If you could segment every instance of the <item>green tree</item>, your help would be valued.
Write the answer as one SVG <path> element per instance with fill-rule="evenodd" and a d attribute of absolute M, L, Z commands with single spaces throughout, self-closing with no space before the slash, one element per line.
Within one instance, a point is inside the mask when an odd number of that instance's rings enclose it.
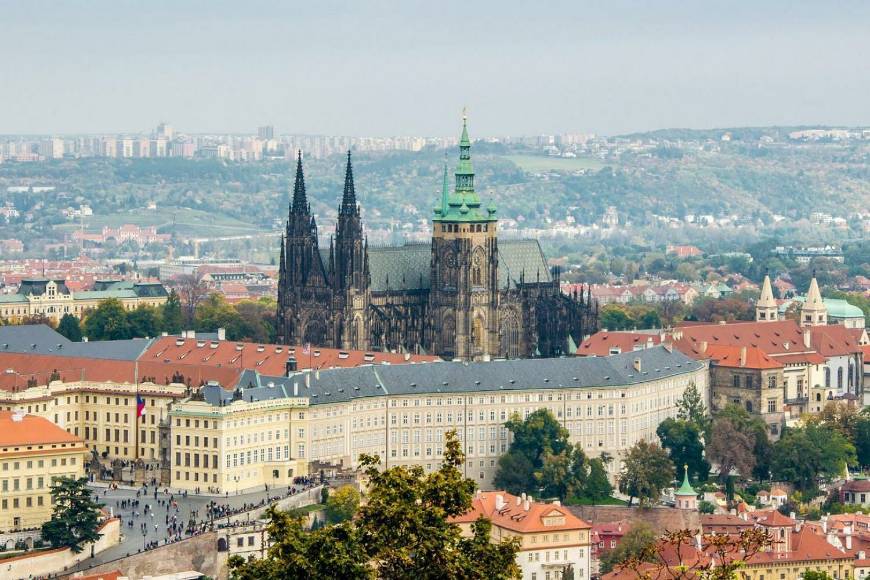
<path fill-rule="evenodd" d="M 243 322 L 238 313 L 232 305 L 227 302 L 224 296 L 215 292 L 210 294 L 196 306 L 194 327 L 198 331 L 213 332 L 220 328 L 226 329 L 228 339 L 237 341 Z"/>
<path fill-rule="evenodd" d="M 161 314 L 162 330 L 170 334 L 179 334 L 183 329 L 183 315 L 181 302 L 178 294 L 173 288 L 170 292 L 166 302 L 161 306 Z"/>
<path fill-rule="evenodd" d="M 607 304 L 601 310 L 599 320 L 600 328 L 614 331 L 631 329 L 637 326 L 636 321 L 633 319 L 622 305 L 614 304 Z"/>
<path fill-rule="evenodd" d="M 84 321 L 84 327 L 85 335 L 92 340 L 117 340 L 130 339 L 132 335 L 127 313 L 123 305 L 119 300 L 112 298 L 101 302 L 97 308 L 89 312 Z"/>
<path fill-rule="evenodd" d="M 552 464 L 553 458 L 560 456 L 569 449 L 568 432 L 556 419 L 548 409 L 537 409 L 524 420 L 515 414 L 504 425 L 513 433 L 513 440 L 507 454 L 503 455 L 499 460 L 494 482 L 496 486 L 515 494 L 530 491 L 539 484 L 534 474 L 541 472 L 545 455 L 550 455 Z"/>
<path fill-rule="evenodd" d="M 815 570 L 806 570 L 802 575 L 802 580 L 835 580 L 829 575 L 823 571 Z"/>
<path fill-rule="evenodd" d="M 639 520 L 632 523 L 631 529 L 626 532 L 616 547 L 612 549 L 603 551 L 600 556 L 600 574 L 605 574 L 613 570 L 615 566 L 631 558 L 644 557 L 646 561 L 652 561 L 652 556 L 644 556 L 654 544 L 656 540 L 656 535 L 650 526 L 644 522 Z"/>
<path fill-rule="evenodd" d="M 66 313 L 60 320 L 57 329 L 58 332 L 69 340 L 75 342 L 80 342 L 82 338 L 82 331 L 79 319 L 72 314 Z"/>
<path fill-rule="evenodd" d="M 870 410 L 866 410 L 860 414 L 855 426 L 855 435 L 854 442 L 856 449 L 857 462 L 863 467 L 870 467 Z"/>
<path fill-rule="evenodd" d="M 531 461 L 522 453 L 518 451 L 509 451 L 500 456 L 497 463 L 497 468 L 495 480 L 496 487 L 503 489 L 514 495 L 518 495 L 529 490 L 534 481 L 535 469 Z"/>
<path fill-rule="evenodd" d="M 327 519 L 330 523 L 339 523 L 353 518 L 359 508 L 360 502 L 360 494 L 354 485 L 346 485 L 337 490 L 328 497 L 325 508 Z"/>
<path fill-rule="evenodd" d="M 702 499 L 698 506 L 699 512 L 703 514 L 711 514 L 715 513 L 716 505 L 711 502 Z"/>
<path fill-rule="evenodd" d="M 610 497 L 613 491 L 612 487 L 607 476 L 604 464 L 601 458 L 594 458 L 589 461 L 589 473 L 584 491 L 582 496 L 595 502 L 599 502 Z"/>
<path fill-rule="evenodd" d="M 444 578 L 514 578 L 520 575 L 514 556 L 518 547 L 514 540 L 490 543 L 490 522 L 479 522 L 474 526 L 472 538 L 461 538 L 459 527 L 447 520 L 467 512 L 471 507 L 475 485 L 473 481 L 463 477 L 460 468 L 464 461 L 464 454 L 454 431 L 447 434 L 443 464 L 439 470 L 427 475 L 421 466 L 400 466 L 381 471 L 378 457 L 361 456 L 361 467 L 369 481 L 368 501 L 360 510 L 358 519 L 361 538 L 379 578 L 411 578 L 415 577 Z"/>
<path fill-rule="evenodd" d="M 557 456 L 546 450 L 542 463 L 542 468 L 534 474 L 539 484 L 543 489 L 544 497 L 556 497 L 564 502 L 570 497 L 583 495 L 587 480 L 587 460 L 581 446 L 577 444 Z"/>
<path fill-rule="evenodd" d="M 801 492 L 816 491 L 818 478 L 830 478 L 842 474 L 847 463 L 855 463 L 855 447 L 837 430 L 826 425 L 809 424 L 803 427 L 786 429 L 781 438 L 774 446 L 772 473 L 778 479 L 790 482 Z"/>
<path fill-rule="evenodd" d="M 695 423 L 679 419 L 667 418 L 659 426 L 656 432 L 664 448 L 668 450 L 669 455 L 677 470 L 674 475 L 675 480 L 681 479 L 683 465 L 688 465 L 690 477 L 700 481 L 705 481 L 709 472 L 710 468 L 703 455 L 704 449 L 699 428 Z"/>
<path fill-rule="evenodd" d="M 51 484 L 51 494 L 54 506 L 51 519 L 42 525 L 42 538 L 50 543 L 54 548 L 68 547 L 75 553 L 81 553 L 85 544 L 97 541 L 101 535 L 98 531 L 99 523 L 99 509 L 101 505 L 92 500 L 90 491 L 87 487 L 87 478 L 59 477 Z"/>
<path fill-rule="evenodd" d="M 231 578 L 238 580 L 284 580 L 294 578 L 374 578 L 363 547 L 359 540 L 359 531 L 348 523 L 306 531 L 303 526 L 303 517 L 279 510 L 272 506 L 267 511 L 269 522 L 267 529 L 272 543 L 265 558 L 246 560 L 238 556 L 232 556 L 228 561 Z"/>
<path fill-rule="evenodd" d="M 145 305 L 140 305 L 135 310 L 131 311 L 127 314 L 131 335 L 134 337 L 153 337 L 157 335 L 160 327 L 159 316 L 157 310 L 153 307 Z"/>
<path fill-rule="evenodd" d="M 629 506 L 637 497 L 641 506 L 656 502 L 659 498 L 663 489 L 673 483 L 674 467 L 666 451 L 657 444 L 640 440 L 624 454 L 622 470 L 619 479 L 619 491 L 629 496 Z"/>
<path fill-rule="evenodd" d="M 312 532 L 305 532 L 299 519 L 270 508 L 269 533 L 273 543 L 264 559 L 246 561 L 234 556 L 230 561 L 231 577 L 238 580 L 283 580 L 291 578 L 368 578 L 372 579 L 437 578 L 508 579 L 521 577 L 515 558 L 519 543 L 515 539 L 492 542 L 490 521 L 482 517 L 471 525 L 471 537 L 462 537 L 459 526 L 448 519 L 466 513 L 471 508 L 475 485 L 473 481 L 463 477 L 460 470 L 465 458 L 455 431 L 446 435 L 444 460 L 439 470 L 429 474 L 420 466 L 400 466 L 381 470 L 379 457 L 361 455 L 360 463 L 368 482 L 367 504 L 361 507 L 356 518 Z"/>
<path fill-rule="evenodd" d="M 677 412 L 677 418 L 694 424 L 702 434 L 706 432 L 709 426 L 710 420 L 704 403 L 703 396 L 694 382 L 691 382 L 682 395 L 676 402 Z"/>

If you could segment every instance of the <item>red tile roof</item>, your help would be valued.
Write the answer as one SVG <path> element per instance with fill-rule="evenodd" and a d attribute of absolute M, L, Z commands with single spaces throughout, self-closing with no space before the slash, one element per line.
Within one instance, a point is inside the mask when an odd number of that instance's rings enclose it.
<path fill-rule="evenodd" d="M 77 443 L 83 443 L 82 439 L 69 433 L 47 419 L 33 415 L 24 415 L 16 414 L 10 411 L 0 411 L 0 446 L 5 447 L 9 446 L 24 445 L 31 446 L 44 444 Z"/>
<path fill-rule="evenodd" d="M 463 515 L 450 519 L 454 523 L 472 523 L 482 516 L 491 520 L 494 525 L 520 533 L 542 532 L 587 529 L 591 529 L 590 524 L 573 515 L 569 510 L 562 506 L 548 503 L 530 502 L 528 511 L 518 497 L 503 491 L 479 492 L 474 498 L 471 509 Z M 547 518 L 562 519 L 562 523 L 555 523 L 545 524 Z M 497 496 L 502 496 L 504 503 L 497 511 Z"/>
<path fill-rule="evenodd" d="M 858 339 L 849 329 L 842 325 L 827 325 L 810 327 L 813 347 L 818 352 L 825 357 L 847 355 L 857 353 L 862 351 L 862 346 L 858 343 Z"/>
<path fill-rule="evenodd" d="M 359 366 L 365 364 L 398 364 L 412 362 L 433 362 L 441 359 L 435 356 L 372 352 L 312 347 L 307 355 L 301 346 L 293 346 L 196 339 L 183 339 L 175 337 L 162 337 L 154 342 L 139 359 L 140 364 L 148 362 L 170 365 L 175 363 L 213 368 L 233 369 L 238 372 L 245 370 L 255 370 L 266 376 L 284 376 L 287 359 L 294 355 L 299 370 L 309 368 L 321 369 Z M 212 371 L 203 371 L 204 376 Z"/>
<path fill-rule="evenodd" d="M 702 341 L 710 345 L 716 344 L 757 347 L 769 356 L 814 351 L 815 349 L 805 347 L 803 331 L 794 320 L 768 322 L 739 322 L 724 324 L 710 324 L 684 325 L 675 330 L 675 346 L 684 352 L 698 347 Z"/>
<path fill-rule="evenodd" d="M 657 345 L 661 343 L 661 336 L 656 333 L 651 333 L 612 331 L 599 331 L 582 342 L 577 351 L 577 356 L 610 356 L 610 349 L 618 347 L 621 352 L 632 352 L 636 347 L 640 348 L 649 345 Z"/>
<path fill-rule="evenodd" d="M 783 364 L 764 353 L 759 347 L 743 347 L 735 345 L 707 345 L 706 350 L 702 350 L 702 345 L 690 346 L 682 342 L 677 348 L 688 348 L 683 352 L 689 356 L 699 359 L 708 358 L 716 362 L 718 366 L 730 368 L 763 369 L 774 369 L 783 368 Z"/>

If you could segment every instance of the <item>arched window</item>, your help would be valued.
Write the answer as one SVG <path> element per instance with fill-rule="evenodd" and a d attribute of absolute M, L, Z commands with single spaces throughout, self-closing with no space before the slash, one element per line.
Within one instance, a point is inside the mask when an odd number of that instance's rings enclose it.
<path fill-rule="evenodd" d="M 747 401 L 746 400 L 745 405 L 747 412 L 752 413 L 753 411 L 753 406 L 751 401 Z"/>
<path fill-rule="evenodd" d="M 842 389 L 843 387 L 843 367 L 839 367 L 837 370 L 837 385 L 838 389 Z"/>
<path fill-rule="evenodd" d="M 855 385 L 857 381 L 857 377 L 855 371 L 854 373 L 855 368 L 854 361 L 850 360 L 849 363 L 848 384 L 850 389 Z"/>
<path fill-rule="evenodd" d="M 444 317 L 441 330 L 440 342 L 441 342 L 440 354 L 448 356 L 452 356 L 454 353 L 455 335 L 456 331 L 455 320 L 452 315 L 448 315 Z"/>
<path fill-rule="evenodd" d="M 502 355 L 511 358 L 520 358 L 520 329 L 518 320 L 515 314 L 512 313 L 503 319 L 501 327 L 501 347 Z"/>
<path fill-rule="evenodd" d="M 474 348 L 479 349 L 483 349 L 484 343 L 484 325 L 482 317 L 475 317 L 475 318 L 472 324 L 472 341 Z"/>
<path fill-rule="evenodd" d="M 831 372 L 829 367 L 825 367 L 825 388 L 830 388 L 831 384 Z"/>

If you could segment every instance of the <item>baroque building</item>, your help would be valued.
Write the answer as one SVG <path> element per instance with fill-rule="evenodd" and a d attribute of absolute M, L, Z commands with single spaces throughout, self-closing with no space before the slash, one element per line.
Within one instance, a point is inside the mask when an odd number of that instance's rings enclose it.
<path fill-rule="evenodd" d="M 335 234 L 326 251 L 319 247 L 316 223 L 306 195 L 301 153 L 297 157 L 296 177 L 286 228 L 280 251 L 278 309 L 278 341 L 287 344 L 305 343 L 335 348 L 435 354 L 445 358 L 478 359 L 501 357 L 557 356 L 574 353 L 577 344 L 597 329 L 597 307 L 588 289 L 568 297 L 560 291 L 559 270 L 549 268 L 538 242 L 533 240 L 499 240 L 495 205 L 484 206 L 476 193 L 467 124 L 464 118 L 454 188 L 451 193 L 445 164 L 441 196 L 434 210 L 432 243 L 370 248 L 367 244 L 355 192 L 350 152 Z"/>

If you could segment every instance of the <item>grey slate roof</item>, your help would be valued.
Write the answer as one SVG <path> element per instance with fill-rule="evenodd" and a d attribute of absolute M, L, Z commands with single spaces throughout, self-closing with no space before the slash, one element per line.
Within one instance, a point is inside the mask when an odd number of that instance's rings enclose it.
<path fill-rule="evenodd" d="M 397 246 L 369 247 L 369 262 L 371 277 L 371 289 L 377 293 L 387 290 L 387 279 L 391 289 L 430 289 L 430 279 L 431 243 L 415 243 Z M 524 271 L 526 282 L 535 282 L 539 273 L 541 282 L 551 282 L 550 271 L 543 253 L 537 240 L 498 240 L 499 262 L 499 288 L 502 289 L 509 283 L 512 288 L 518 283 Z"/>
<path fill-rule="evenodd" d="M 683 374 L 701 369 L 704 365 L 675 350 L 670 353 L 664 346 L 605 357 L 575 357 L 552 359 L 524 359 L 484 362 L 444 362 L 392 365 L 374 365 L 324 370 L 317 372 L 297 373 L 290 377 L 269 377 L 249 370 L 242 373 L 236 385 L 247 402 L 294 396 L 294 387 L 299 397 L 308 397 L 311 405 L 341 402 L 372 396 L 426 394 L 457 394 L 471 392 L 502 392 L 518 390 L 555 389 L 570 387 L 620 387 Z M 232 392 L 213 386 L 206 394 L 206 400 L 216 405 L 232 399 Z M 634 370 L 635 358 L 641 361 L 641 373 Z M 309 384 L 306 388 L 306 373 Z"/>
<path fill-rule="evenodd" d="M 135 360 L 151 345 L 152 339 L 140 339 L 82 342 L 72 342 L 46 325 L 11 325 L 0 327 L 0 353 L 6 352 L 75 357 L 85 357 L 115 360 Z"/>

